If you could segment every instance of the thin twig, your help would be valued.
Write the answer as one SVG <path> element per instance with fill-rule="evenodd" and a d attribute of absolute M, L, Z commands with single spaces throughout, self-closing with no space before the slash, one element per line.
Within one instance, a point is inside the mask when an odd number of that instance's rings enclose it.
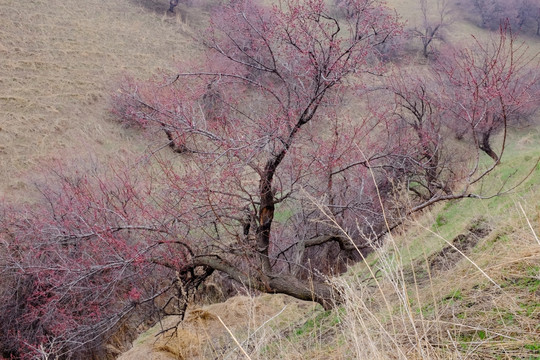
<path fill-rule="evenodd" d="M 283 312 L 287 307 L 287 305 L 285 305 L 279 312 L 270 318 L 268 319 L 261 325 L 250 334 L 247 339 L 245 339 L 242 343 L 242 345 L 246 344 L 256 333 L 264 327 L 270 322 L 283 313 Z M 229 358 L 230 354 L 228 354 L 228 355 L 223 358 L 225 359 Z"/>
<path fill-rule="evenodd" d="M 250 356 L 247 353 L 243 348 L 229 328 L 226 325 L 218 315 L 217 317 L 218 319 L 228 332 L 238 347 L 246 357 L 249 360 L 251 360 Z"/>
<path fill-rule="evenodd" d="M 521 204 L 521 202 L 518 202 L 518 204 L 521 210 L 522 211 L 525 218 L 532 233 L 534 237 L 540 246 L 540 240 L 536 234 L 533 227 L 532 226 Z"/>

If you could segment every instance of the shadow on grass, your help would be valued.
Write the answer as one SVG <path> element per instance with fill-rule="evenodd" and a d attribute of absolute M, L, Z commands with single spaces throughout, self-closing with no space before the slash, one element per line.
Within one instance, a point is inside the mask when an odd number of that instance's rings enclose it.
<path fill-rule="evenodd" d="M 151 13 L 161 16 L 165 16 L 172 17 L 179 16 L 182 22 L 186 22 L 188 16 L 189 8 L 194 7 L 192 0 L 180 0 L 177 6 L 175 7 L 173 12 L 168 11 L 170 6 L 169 0 L 127 0 L 132 4 L 145 10 Z"/>

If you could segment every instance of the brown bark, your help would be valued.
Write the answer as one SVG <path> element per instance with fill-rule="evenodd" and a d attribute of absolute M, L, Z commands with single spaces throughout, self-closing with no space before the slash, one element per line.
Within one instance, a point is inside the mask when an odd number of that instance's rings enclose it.
<path fill-rule="evenodd" d="M 178 5 L 179 0 L 170 0 L 170 6 L 168 10 L 170 12 L 174 12 L 174 8 Z"/>
<path fill-rule="evenodd" d="M 328 310 L 340 303 L 340 299 L 334 288 L 329 284 L 317 281 L 313 281 L 307 280 L 303 281 L 299 280 L 292 276 L 281 276 L 270 279 L 271 293 L 280 293 L 289 295 L 301 300 L 314 301 L 322 305 L 325 310 Z"/>
<path fill-rule="evenodd" d="M 258 275 L 247 274 L 217 256 L 199 256 L 194 259 L 193 266 L 206 266 L 219 271 L 225 273 L 238 282 L 245 285 L 250 289 L 273 294 L 279 293 L 289 295 L 298 299 L 317 302 L 322 305 L 324 309 L 328 310 L 340 302 L 339 296 L 331 285 L 326 283 L 314 280 L 300 280 L 291 275 L 283 276 L 268 276 L 264 280 Z"/>
<path fill-rule="evenodd" d="M 352 240 L 345 236 L 341 235 L 324 235 L 318 236 L 304 241 L 303 245 L 305 248 L 322 245 L 326 243 L 336 241 L 339 245 L 340 249 L 346 251 L 352 251 L 362 249 L 370 248 L 370 245 L 357 245 L 352 242 Z"/>
<path fill-rule="evenodd" d="M 491 147 L 490 140 L 491 131 L 489 131 L 482 134 L 482 140 L 479 145 L 479 148 L 483 151 L 489 156 L 497 163 L 499 162 L 499 157 L 494 151 Z"/>
<path fill-rule="evenodd" d="M 265 167 L 264 172 L 261 177 L 259 186 L 260 200 L 260 206 L 257 232 L 257 251 L 258 251 L 261 263 L 261 270 L 264 275 L 270 275 L 272 271 L 268 252 L 270 240 L 271 227 L 274 215 L 274 195 L 272 189 L 272 181 L 277 167 L 276 162 L 282 160 L 279 157 L 273 161 L 268 161 Z"/>

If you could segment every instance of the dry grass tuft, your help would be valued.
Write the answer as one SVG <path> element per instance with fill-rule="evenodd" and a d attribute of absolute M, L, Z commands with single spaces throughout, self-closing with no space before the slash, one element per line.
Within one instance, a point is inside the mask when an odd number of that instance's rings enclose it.
<path fill-rule="evenodd" d="M 172 356 L 177 359 L 207 359 L 212 358 L 233 359 L 242 358 L 244 349 L 252 353 L 259 353 L 268 340 L 275 339 L 278 334 L 274 329 L 282 329 L 301 320 L 314 309 L 314 305 L 308 302 L 304 302 L 282 295 L 265 295 L 260 297 L 238 296 L 230 299 L 223 303 L 209 305 L 189 310 L 184 321 L 178 324 L 178 318 L 172 317 L 166 318 L 159 324 L 142 335 L 134 344 L 134 348 L 122 355 L 119 359 L 142 359 L 149 354 L 156 354 L 161 357 Z M 227 329 L 231 331 L 241 347 L 236 344 Z M 158 336 L 162 329 L 170 329 Z"/>

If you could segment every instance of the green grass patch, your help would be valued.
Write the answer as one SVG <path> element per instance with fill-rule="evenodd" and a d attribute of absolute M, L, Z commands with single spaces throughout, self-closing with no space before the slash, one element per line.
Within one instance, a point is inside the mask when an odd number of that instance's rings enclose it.
<path fill-rule="evenodd" d="M 479 341 L 483 341 L 487 339 L 487 332 L 484 330 L 479 330 L 472 332 L 462 333 L 457 336 L 457 342 L 458 340 L 460 346 L 463 350 L 467 350 L 470 346 L 474 346 Z"/>
<path fill-rule="evenodd" d="M 515 314 L 512 312 L 510 312 L 506 309 L 499 309 L 497 310 L 498 314 L 497 313 L 498 317 L 497 322 L 499 325 L 508 326 L 515 324 L 516 320 L 515 318 Z"/>
<path fill-rule="evenodd" d="M 519 268 L 525 276 L 519 277 L 513 277 L 506 280 L 501 286 L 504 288 L 514 287 L 520 289 L 526 290 L 530 293 L 535 293 L 540 290 L 540 271 L 539 266 L 528 266 L 524 264 Z"/>
<path fill-rule="evenodd" d="M 525 277 L 527 278 L 520 278 L 515 281 L 515 285 L 520 288 L 526 289 L 530 292 L 533 293 L 537 291 L 540 287 L 540 279 L 534 278 L 529 278 Z"/>
<path fill-rule="evenodd" d="M 295 213 L 295 210 L 287 206 L 281 205 L 282 204 L 277 204 L 275 208 L 274 217 L 274 221 L 278 222 L 279 223 L 284 223 L 290 219 Z"/>
<path fill-rule="evenodd" d="M 446 302 L 459 301 L 463 300 L 463 295 L 460 289 L 453 291 L 444 297 L 443 298 L 443 302 Z"/>
<path fill-rule="evenodd" d="M 338 308 L 340 309 L 326 311 L 318 314 L 314 317 L 308 320 L 303 324 L 299 327 L 295 329 L 293 333 L 295 337 L 299 337 L 314 334 L 319 330 L 323 328 L 329 328 L 334 327 L 338 325 L 342 322 L 342 317 L 344 316 L 345 310 L 344 308 Z"/>
<path fill-rule="evenodd" d="M 540 315 L 540 303 L 538 302 L 534 302 L 532 303 L 520 303 L 519 305 L 523 310 L 523 315 L 530 317 L 533 315 L 537 316 Z"/>
<path fill-rule="evenodd" d="M 540 354 L 540 343 L 534 343 L 532 344 L 528 344 L 524 346 L 524 348 L 535 353 L 536 354 Z"/>
<path fill-rule="evenodd" d="M 422 306 L 420 309 L 416 308 L 415 310 L 417 314 L 421 314 L 424 317 L 429 317 L 433 316 L 435 312 L 435 308 L 434 304 L 429 304 Z"/>

